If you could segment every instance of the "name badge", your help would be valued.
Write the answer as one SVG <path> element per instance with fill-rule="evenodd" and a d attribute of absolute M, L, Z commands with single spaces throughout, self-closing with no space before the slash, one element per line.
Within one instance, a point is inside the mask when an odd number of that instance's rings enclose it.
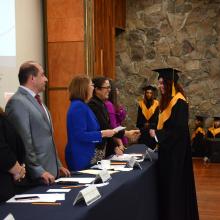
<path fill-rule="evenodd" d="M 150 160 L 151 161 L 159 159 L 158 158 L 157 152 L 156 151 L 151 149 L 151 148 L 148 147 L 146 150 L 144 157 L 145 160 Z"/>
<path fill-rule="evenodd" d="M 15 220 L 14 216 L 10 213 L 2 220 Z"/>
<path fill-rule="evenodd" d="M 136 159 L 136 158 L 132 156 L 128 162 L 127 163 L 125 167 L 129 168 L 133 168 L 138 167 L 136 168 L 142 169 L 142 168 L 140 164 Z"/>
<path fill-rule="evenodd" d="M 96 175 L 94 182 L 93 180 L 93 183 L 104 183 L 110 180 L 111 179 L 111 175 L 109 173 L 106 169 L 102 170 Z"/>
<path fill-rule="evenodd" d="M 81 190 L 78 194 L 73 203 L 73 206 L 77 203 L 81 201 L 85 201 L 86 205 L 88 206 L 96 201 L 100 198 L 101 198 L 101 196 L 98 190 L 95 185 L 91 185 Z"/>

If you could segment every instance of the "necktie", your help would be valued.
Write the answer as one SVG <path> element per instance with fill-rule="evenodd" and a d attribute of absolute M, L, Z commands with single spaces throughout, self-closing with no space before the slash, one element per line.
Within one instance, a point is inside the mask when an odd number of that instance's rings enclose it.
<path fill-rule="evenodd" d="M 47 112 L 42 103 L 39 95 L 37 95 L 39 94 L 35 95 L 35 98 L 39 104 L 43 112 L 47 117 L 47 118 L 50 123 L 50 119 Z"/>
<path fill-rule="evenodd" d="M 41 107 L 44 112 L 45 112 L 45 110 L 43 106 L 39 95 L 37 95 L 39 94 L 35 95 L 35 98 Z"/>

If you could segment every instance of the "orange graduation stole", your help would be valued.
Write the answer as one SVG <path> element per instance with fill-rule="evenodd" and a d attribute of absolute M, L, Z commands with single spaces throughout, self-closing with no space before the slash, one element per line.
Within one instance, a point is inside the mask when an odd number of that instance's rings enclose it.
<path fill-rule="evenodd" d="M 199 127 L 193 132 L 191 139 L 193 140 L 195 137 L 199 132 L 203 134 L 205 137 L 205 130 L 203 128 Z"/>
<path fill-rule="evenodd" d="M 146 119 L 149 120 L 152 116 L 154 113 L 156 109 L 159 105 L 159 102 L 156 100 L 154 100 L 152 105 L 151 105 L 149 109 L 147 108 L 144 102 L 144 100 L 140 100 L 142 101 L 139 101 L 139 105 L 142 110 L 142 112 Z"/>
<path fill-rule="evenodd" d="M 213 135 L 214 138 L 215 136 L 216 135 L 219 133 L 220 133 L 220 128 L 216 128 L 212 127 L 208 129 Z"/>
<path fill-rule="evenodd" d="M 181 99 L 185 101 L 187 100 L 185 98 L 179 91 L 171 100 L 166 109 L 164 109 L 164 111 L 159 114 L 159 118 L 158 122 L 157 129 L 160 130 L 162 129 L 164 124 L 169 118 L 171 114 L 173 106 L 175 106 L 175 105 L 179 98 L 180 99 Z"/>

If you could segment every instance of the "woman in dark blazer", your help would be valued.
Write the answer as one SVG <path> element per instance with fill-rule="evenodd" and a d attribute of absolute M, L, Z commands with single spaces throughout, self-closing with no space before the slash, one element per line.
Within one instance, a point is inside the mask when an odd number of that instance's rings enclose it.
<path fill-rule="evenodd" d="M 25 167 L 23 164 L 24 162 L 25 152 L 23 143 L 20 137 L 17 133 L 12 125 L 8 120 L 7 117 L 1 108 L 0 109 L 0 202 L 3 202 L 7 200 L 15 194 L 15 183 L 25 177 Z"/>

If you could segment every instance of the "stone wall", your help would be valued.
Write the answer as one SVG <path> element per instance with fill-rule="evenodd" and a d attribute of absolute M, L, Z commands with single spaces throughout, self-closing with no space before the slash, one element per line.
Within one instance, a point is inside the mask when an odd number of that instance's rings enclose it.
<path fill-rule="evenodd" d="M 165 67 L 173 67 L 181 70 L 180 81 L 185 91 L 188 98 L 190 111 L 190 128 L 192 129 L 195 114 L 204 114 L 210 117 L 214 115 L 220 115 L 220 14 L 220 0 L 145 0 L 127 0 L 127 26 L 125 31 L 116 37 L 116 79 L 119 80 L 121 101 L 126 106 L 128 113 L 126 124 L 130 129 L 135 127 L 137 111 L 137 100 L 142 94 L 141 87 L 149 83 L 157 85 L 157 75 L 150 70 Z M 206 122 L 206 127 L 210 126 L 212 119 L 208 118 Z"/>

